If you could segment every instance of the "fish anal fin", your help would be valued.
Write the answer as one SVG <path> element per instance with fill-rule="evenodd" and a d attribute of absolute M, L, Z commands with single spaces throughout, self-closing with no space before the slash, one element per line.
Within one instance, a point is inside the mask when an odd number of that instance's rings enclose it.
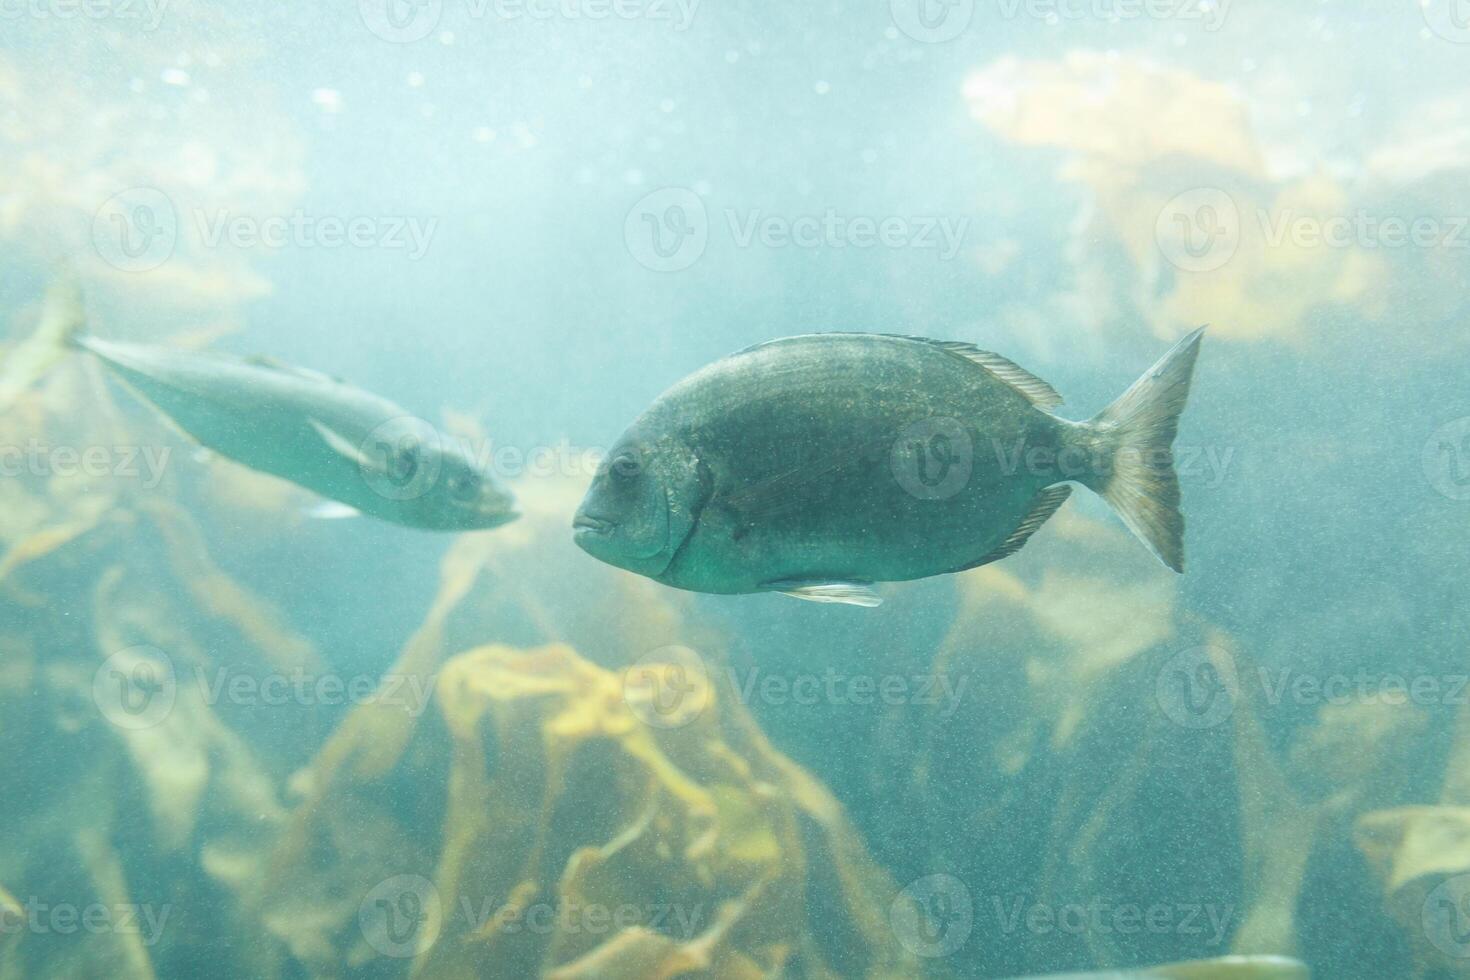
<path fill-rule="evenodd" d="M 1034 500 L 1031 509 L 1015 530 L 994 550 L 978 560 L 956 568 L 954 572 L 964 571 L 1000 560 L 1019 551 L 1042 525 L 1054 515 L 1071 494 L 1073 488 L 1068 484 L 1058 484 L 1041 491 Z"/>
<path fill-rule="evenodd" d="M 808 601 L 847 604 L 870 608 L 880 605 L 882 600 L 868 583 L 829 581 L 802 581 L 791 580 L 763 583 L 762 588 Z"/>

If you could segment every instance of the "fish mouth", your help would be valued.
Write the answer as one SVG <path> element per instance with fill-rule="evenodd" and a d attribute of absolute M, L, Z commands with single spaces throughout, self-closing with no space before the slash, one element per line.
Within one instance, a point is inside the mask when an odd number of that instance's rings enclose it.
<path fill-rule="evenodd" d="M 579 514 L 574 518 L 573 526 L 574 535 L 587 535 L 604 536 L 611 533 L 616 527 L 617 523 L 583 514 Z"/>

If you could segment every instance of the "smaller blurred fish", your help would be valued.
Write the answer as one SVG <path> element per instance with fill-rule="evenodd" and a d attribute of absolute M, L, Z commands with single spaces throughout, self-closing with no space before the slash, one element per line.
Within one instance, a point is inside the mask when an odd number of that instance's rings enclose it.
<path fill-rule="evenodd" d="M 1015 978 L 1015 980 L 1309 980 L 1310 975 L 1306 966 L 1296 960 L 1275 956 L 1231 956 L 1217 959 L 1183 962 L 1147 968 L 1047 975 L 1043 977 Z"/>
<path fill-rule="evenodd" d="M 518 517 L 512 496 L 462 442 L 451 438 L 387 400 L 323 374 L 273 362 L 106 340 L 79 334 L 84 322 L 76 287 L 62 284 L 50 291 L 38 331 L 11 354 L 0 377 L 0 394 L 23 391 L 70 346 L 90 352 L 177 428 L 208 449 L 257 470 L 288 480 L 359 512 L 405 526 L 434 530 L 465 531 L 497 527 Z"/>

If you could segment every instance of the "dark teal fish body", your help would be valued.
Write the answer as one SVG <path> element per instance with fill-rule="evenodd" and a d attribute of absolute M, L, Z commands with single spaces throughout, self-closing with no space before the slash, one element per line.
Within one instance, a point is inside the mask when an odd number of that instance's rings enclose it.
<path fill-rule="evenodd" d="M 789 592 L 808 599 L 875 604 L 871 583 L 915 579 L 974 567 L 1012 554 L 1066 500 L 1072 480 L 1104 493 L 1167 565 L 1182 569 L 1182 525 L 1170 448 L 1200 339 L 1196 331 L 1110 409 L 1090 422 L 1070 422 L 1048 411 L 1061 401 L 1053 389 L 1006 359 L 963 344 L 871 334 L 811 334 L 762 344 L 709 365 L 666 392 L 635 422 L 609 455 L 575 520 L 577 543 L 596 557 L 679 588 L 710 593 Z"/>
<path fill-rule="evenodd" d="M 435 530 L 470 530 L 497 526 L 516 517 L 512 497 L 464 447 L 390 401 L 318 372 L 263 362 L 83 337 L 73 343 L 92 353 L 176 425 L 202 445 L 248 467 L 286 479 L 361 512 L 402 525 Z"/>

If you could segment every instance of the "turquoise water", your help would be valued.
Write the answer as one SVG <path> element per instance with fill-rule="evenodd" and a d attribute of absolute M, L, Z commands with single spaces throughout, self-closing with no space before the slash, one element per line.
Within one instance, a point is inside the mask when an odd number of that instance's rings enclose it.
<path fill-rule="evenodd" d="M 1470 977 L 1470 760 L 1464 579 L 1470 494 L 1465 288 L 1470 262 L 1470 21 L 1456 3 L 1192 4 L 1114 0 L 731 5 L 707 0 L 337 0 L 308 7 L 152 0 L 0 0 L 0 817 L 0 977 L 1005 977 L 1251 954 L 1291 955 L 1327 978 Z M 881 586 L 879 609 L 680 592 L 600 563 L 571 544 L 571 517 L 603 454 L 653 398 L 706 363 L 772 337 L 835 330 L 915 334 L 1000 352 L 1056 387 L 1066 419 L 1093 417 L 1192 328 L 1210 324 L 1174 451 L 1187 523 L 1185 574 L 1165 571 L 1096 495 L 1079 491 L 1017 556 L 961 574 Z M 333 374 L 431 424 L 516 493 L 521 519 L 461 536 L 315 514 L 320 497 L 198 447 L 93 358 L 32 342 L 48 288 L 79 286 L 89 332 L 114 340 L 268 358 Z M 265 424 L 250 408 L 233 423 L 245 435 Z"/>

